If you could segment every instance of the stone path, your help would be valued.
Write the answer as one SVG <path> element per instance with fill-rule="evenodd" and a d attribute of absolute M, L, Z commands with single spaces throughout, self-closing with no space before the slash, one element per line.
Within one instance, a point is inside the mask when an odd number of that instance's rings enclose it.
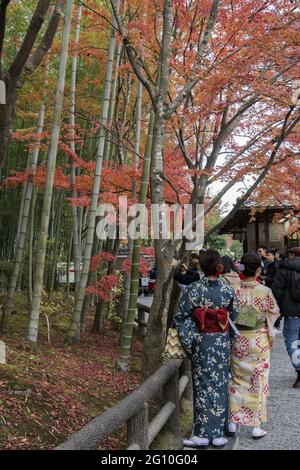
<path fill-rule="evenodd" d="M 251 428 L 241 427 L 238 437 L 235 444 L 235 450 L 300 450 L 300 389 L 293 389 L 292 386 L 296 378 L 295 371 L 291 364 L 287 353 L 285 349 L 282 333 L 276 336 L 276 342 L 273 350 L 271 359 L 270 382 L 270 397 L 268 403 L 268 421 L 263 427 L 268 433 L 265 438 L 255 442 L 251 437 Z"/>

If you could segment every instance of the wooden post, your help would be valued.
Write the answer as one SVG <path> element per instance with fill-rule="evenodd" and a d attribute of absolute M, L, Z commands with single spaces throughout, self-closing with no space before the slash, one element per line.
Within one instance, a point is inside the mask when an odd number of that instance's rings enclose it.
<path fill-rule="evenodd" d="M 175 407 L 174 412 L 168 421 L 166 426 L 173 432 L 175 433 L 178 431 L 179 423 L 180 406 L 179 395 L 179 373 L 178 368 L 174 373 L 170 379 L 164 386 L 163 391 L 164 399 L 165 403 L 170 402 L 174 403 Z"/>
<path fill-rule="evenodd" d="M 135 444 L 139 446 L 141 450 L 149 450 L 149 438 L 148 436 L 149 432 L 148 428 L 149 424 L 148 419 L 148 403 L 145 403 L 144 407 L 138 412 L 129 419 L 127 423 L 127 434 L 128 446 L 131 446 Z"/>
<path fill-rule="evenodd" d="M 259 230 L 259 224 L 257 219 L 257 215 L 256 214 L 255 227 L 255 237 L 256 251 L 258 248 L 260 243 Z"/>
<path fill-rule="evenodd" d="M 265 210 L 264 218 L 265 228 L 265 245 L 269 247 L 270 241 L 270 230 L 269 221 L 268 212 L 269 211 Z"/>

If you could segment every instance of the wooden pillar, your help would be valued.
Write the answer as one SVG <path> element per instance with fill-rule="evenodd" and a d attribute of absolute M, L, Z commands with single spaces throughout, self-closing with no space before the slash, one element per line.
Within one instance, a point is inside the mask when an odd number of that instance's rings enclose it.
<path fill-rule="evenodd" d="M 256 214 L 255 227 L 255 237 L 256 251 L 258 248 L 260 243 L 259 232 L 259 224 L 257 219 L 257 215 Z"/>
<path fill-rule="evenodd" d="M 246 236 L 244 240 L 243 241 L 243 252 L 246 253 L 249 251 L 248 246 L 248 238 L 246 233 Z"/>
<path fill-rule="evenodd" d="M 266 209 L 265 212 L 265 218 L 264 216 L 265 224 L 265 244 L 269 249 L 270 241 L 270 231 L 269 222 L 268 213 Z"/>

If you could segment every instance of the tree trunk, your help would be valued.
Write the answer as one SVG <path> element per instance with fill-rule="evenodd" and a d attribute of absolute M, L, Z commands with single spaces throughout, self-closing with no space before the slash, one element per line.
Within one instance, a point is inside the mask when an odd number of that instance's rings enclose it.
<path fill-rule="evenodd" d="M 62 190 L 59 190 L 59 195 L 57 205 L 58 203 L 58 208 L 55 219 L 56 219 L 55 238 L 53 250 L 53 256 L 51 269 L 50 273 L 49 292 L 49 297 L 50 299 L 52 295 L 55 287 L 55 280 L 57 269 L 57 263 L 58 245 L 60 237 L 61 228 L 62 214 L 62 210 L 64 194 Z"/>
<path fill-rule="evenodd" d="M 142 106 L 142 95 L 143 87 L 141 82 L 139 80 L 138 85 L 138 91 L 136 109 L 136 130 L 135 135 L 134 158 L 134 166 L 136 170 L 138 170 L 141 133 Z M 124 306 L 122 317 L 125 325 L 129 304 L 130 294 L 131 276 L 129 272 L 127 272 L 125 278 Z M 132 187 L 132 201 L 135 201 L 137 196 L 136 184 L 136 180 L 133 178 Z M 133 240 L 129 237 L 128 248 L 128 256 L 132 256 L 133 244 Z"/>
<path fill-rule="evenodd" d="M 80 340 L 80 331 L 81 315 L 88 278 L 93 243 L 96 221 L 96 216 L 98 205 L 104 151 L 106 132 L 106 127 L 110 100 L 110 96 L 114 55 L 115 49 L 115 29 L 113 26 L 112 30 L 110 42 L 108 62 L 105 82 L 101 124 L 96 160 L 96 164 L 89 217 L 88 230 L 87 229 L 86 244 L 83 259 L 83 265 L 79 283 L 76 293 L 76 298 L 72 321 L 68 333 L 68 337 L 70 341 L 75 342 Z M 115 19 L 113 19 L 114 27 L 115 25 Z M 118 1 L 118 7 L 120 2 Z"/>
<path fill-rule="evenodd" d="M 129 307 L 126 321 L 122 332 L 120 341 L 121 343 L 121 348 L 119 357 L 116 365 L 122 370 L 128 370 L 128 363 L 133 333 L 133 329 L 135 317 L 137 301 L 139 284 L 140 255 L 142 239 L 137 237 L 133 245 L 132 260 Z M 145 207 L 146 202 L 150 172 L 150 168 L 152 147 L 154 120 L 154 115 L 152 112 L 149 124 L 147 142 L 143 164 L 143 169 L 140 187 L 140 192 L 139 203 Z"/>
<path fill-rule="evenodd" d="M 121 126 L 118 125 L 117 134 L 117 150 L 119 162 L 120 166 L 125 164 L 125 151 L 123 147 L 123 140 L 126 124 L 128 111 L 130 103 L 131 95 L 131 85 L 132 83 L 131 74 L 128 73 L 127 82 L 127 91 L 126 95 L 124 90 L 124 95 L 123 114 L 122 119 Z"/>
<path fill-rule="evenodd" d="M 115 71 L 115 76 L 113 81 L 109 111 L 108 118 L 107 128 L 110 129 L 112 125 L 115 108 L 117 87 L 119 72 L 120 61 L 122 48 L 122 43 L 117 46 L 116 58 Z M 108 130 L 106 138 L 104 153 L 104 161 L 108 161 L 109 157 L 112 144 L 112 133 Z"/>
<path fill-rule="evenodd" d="M 172 255 L 169 242 L 162 239 L 162 224 L 165 217 L 163 211 L 159 213 L 159 235 L 155 242 L 155 250 L 157 265 L 158 266 L 156 288 L 147 326 L 147 331 L 144 346 L 144 362 L 143 372 L 146 377 L 150 375 L 159 367 L 161 360 L 161 356 L 164 346 L 168 299 L 170 295 L 171 284 L 166 285 L 166 281 L 168 277 L 171 266 Z M 160 57 L 159 92 L 157 97 L 155 123 L 153 137 L 153 148 L 151 162 L 151 203 L 157 205 L 164 204 L 164 182 L 162 177 L 164 172 L 163 163 L 163 148 L 164 148 L 167 119 L 164 112 L 167 101 L 167 97 L 170 75 L 170 69 L 171 41 L 173 22 L 173 13 L 172 0 L 165 0 L 164 4 L 162 44 Z"/>
<path fill-rule="evenodd" d="M 173 317 L 176 312 L 178 311 L 178 307 L 181 291 L 179 287 L 177 282 L 173 282 L 173 285 L 171 293 L 169 307 L 168 311 L 167 324 L 166 326 L 167 330 L 171 327 L 173 321 Z"/>
<path fill-rule="evenodd" d="M 76 22 L 77 20 L 74 42 L 74 48 L 75 52 L 73 56 L 72 63 L 70 94 L 70 121 L 71 131 L 73 138 L 70 145 L 71 150 L 75 153 L 76 152 L 75 137 L 75 113 L 76 91 L 76 80 L 78 56 L 77 49 L 79 41 L 80 31 L 80 25 L 82 10 L 82 4 L 80 0 L 78 8 Z M 75 279 L 75 292 L 77 289 L 80 276 L 81 252 L 81 247 L 79 241 L 79 233 L 78 210 L 77 206 L 72 206 L 72 216 L 73 238 L 74 271 Z M 77 199 L 76 178 L 76 166 L 74 160 L 71 158 L 71 176 L 72 198 Z"/>
<path fill-rule="evenodd" d="M 35 209 L 35 207 L 38 192 L 36 188 L 33 188 L 33 194 L 32 196 L 29 217 L 28 242 L 28 283 L 27 287 L 29 306 L 32 302 L 33 290 L 33 254 L 34 232 Z"/>
<path fill-rule="evenodd" d="M 0 63 L 1 68 L 0 73 L 0 79 L 4 80 L 6 87 L 6 104 L 0 106 L 0 167 L 3 165 L 7 157 L 11 136 L 12 125 L 14 117 L 17 95 L 17 91 L 21 88 L 22 84 L 20 78 L 23 71 L 25 70 L 27 74 L 32 73 L 40 64 L 43 58 L 51 46 L 60 20 L 61 11 L 64 0 L 57 0 L 55 9 L 40 43 L 36 50 L 32 53 L 36 39 L 42 27 L 50 4 L 50 0 L 39 0 L 33 15 L 27 29 L 22 43 L 16 55 L 7 72 L 2 71 L 2 59 Z M 4 22 L 1 26 L 2 30 L 0 42 L 3 43 L 4 36 L 5 32 L 5 18 L 0 18 Z M 2 55 L 2 44 L 0 45 Z"/>
<path fill-rule="evenodd" d="M 12 123 L 13 121 L 17 97 L 16 84 L 14 81 L 10 80 L 7 74 L 4 79 L 6 86 L 6 104 L 0 104 L 0 166 L 2 166 L 6 160 L 11 137 Z"/>
<path fill-rule="evenodd" d="M 31 306 L 29 327 L 28 336 L 28 340 L 32 342 L 37 342 L 39 317 L 39 314 L 43 285 L 46 249 L 51 205 L 53 189 L 53 185 L 60 131 L 66 70 L 67 62 L 70 33 L 72 14 L 73 0 L 67 0 L 65 19 L 60 56 L 60 60 L 54 110 L 54 114 L 49 153 L 48 158 L 47 174 L 41 219 L 41 228 L 37 247 L 37 251 L 35 273 L 32 305 Z"/>
<path fill-rule="evenodd" d="M 87 317 L 89 308 L 91 301 L 91 295 L 87 294 L 86 294 L 84 298 L 84 300 L 81 313 L 81 332 L 85 331 Z M 103 242 L 101 242 L 99 247 L 99 241 L 97 236 L 95 232 L 94 237 L 91 258 L 92 258 L 97 254 L 98 250 L 102 251 Z M 88 288 L 93 282 L 96 276 L 96 274 L 92 272 L 89 272 L 87 284 Z"/>
<path fill-rule="evenodd" d="M 4 313 L 2 325 L 3 332 L 7 329 L 10 315 L 14 300 L 18 280 L 23 256 L 24 249 L 27 233 L 28 219 L 33 197 L 34 185 L 33 179 L 38 160 L 40 145 L 40 139 L 38 139 L 36 143 L 36 147 L 32 154 L 29 157 L 29 167 L 32 173 L 27 183 L 22 213 L 21 215 L 20 232 L 17 240 L 15 257 L 14 266 L 4 309 Z M 45 116 L 45 107 L 43 103 L 40 110 L 38 121 L 37 133 L 40 134 L 43 132 Z"/>
<path fill-rule="evenodd" d="M 92 332 L 96 333 L 103 334 L 105 319 L 105 311 L 107 304 L 103 299 L 99 299 L 96 309 L 96 313 L 94 323 L 92 328 Z M 104 249 L 112 254 L 112 255 L 116 257 L 119 249 L 120 244 L 120 240 L 116 239 L 113 244 L 109 243 L 111 247 Z M 108 262 L 108 265 L 106 275 L 110 275 L 114 273 L 115 266 L 116 262 L 115 260 Z"/>
<path fill-rule="evenodd" d="M 144 343 L 143 368 L 143 372 L 146 378 L 150 375 L 159 367 L 164 346 L 167 300 L 170 293 L 170 286 L 165 285 L 171 266 L 171 259 L 168 248 L 167 241 L 162 240 L 161 225 L 164 218 L 163 210 L 159 215 L 160 222 L 159 225 L 159 239 L 154 240 L 155 251 L 157 266 L 157 276 L 156 287 L 154 293 L 154 297 L 149 316 L 146 335 Z M 157 116 L 153 136 L 153 149 L 151 165 L 151 200 L 152 204 L 164 204 L 164 199 L 163 190 L 164 182 L 162 178 L 163 170 L 162 166 L 163 164 L 162 154 L 165 136 L 165 130 L 166 122 L 159 116 Z"/>

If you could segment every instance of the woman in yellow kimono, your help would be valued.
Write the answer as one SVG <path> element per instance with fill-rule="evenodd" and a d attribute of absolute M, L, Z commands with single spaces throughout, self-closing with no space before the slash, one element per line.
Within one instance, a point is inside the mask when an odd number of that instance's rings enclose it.
<path fill-rule="evenodd" d="M 232 436 L 236 433 L 238 424 L 253 427 L 252 436 L 255 440 L 265 436 L 267 432 L 261 429 L 261 424 L 267 421 L 267 398 L 269 394 L 270 351 L 275 337 L 274 324 L 279 315 L 279 309 L 271 290 L 256 281 L 261 272 L 261 260 L 255 253 L 248 253 L 242 259 L 244 280 L 236 291 L 240 306 L 240 312 L 236 322 L 241 335 L 236 337 L 232 349 L 229 412 L 229 432 Z"/>

